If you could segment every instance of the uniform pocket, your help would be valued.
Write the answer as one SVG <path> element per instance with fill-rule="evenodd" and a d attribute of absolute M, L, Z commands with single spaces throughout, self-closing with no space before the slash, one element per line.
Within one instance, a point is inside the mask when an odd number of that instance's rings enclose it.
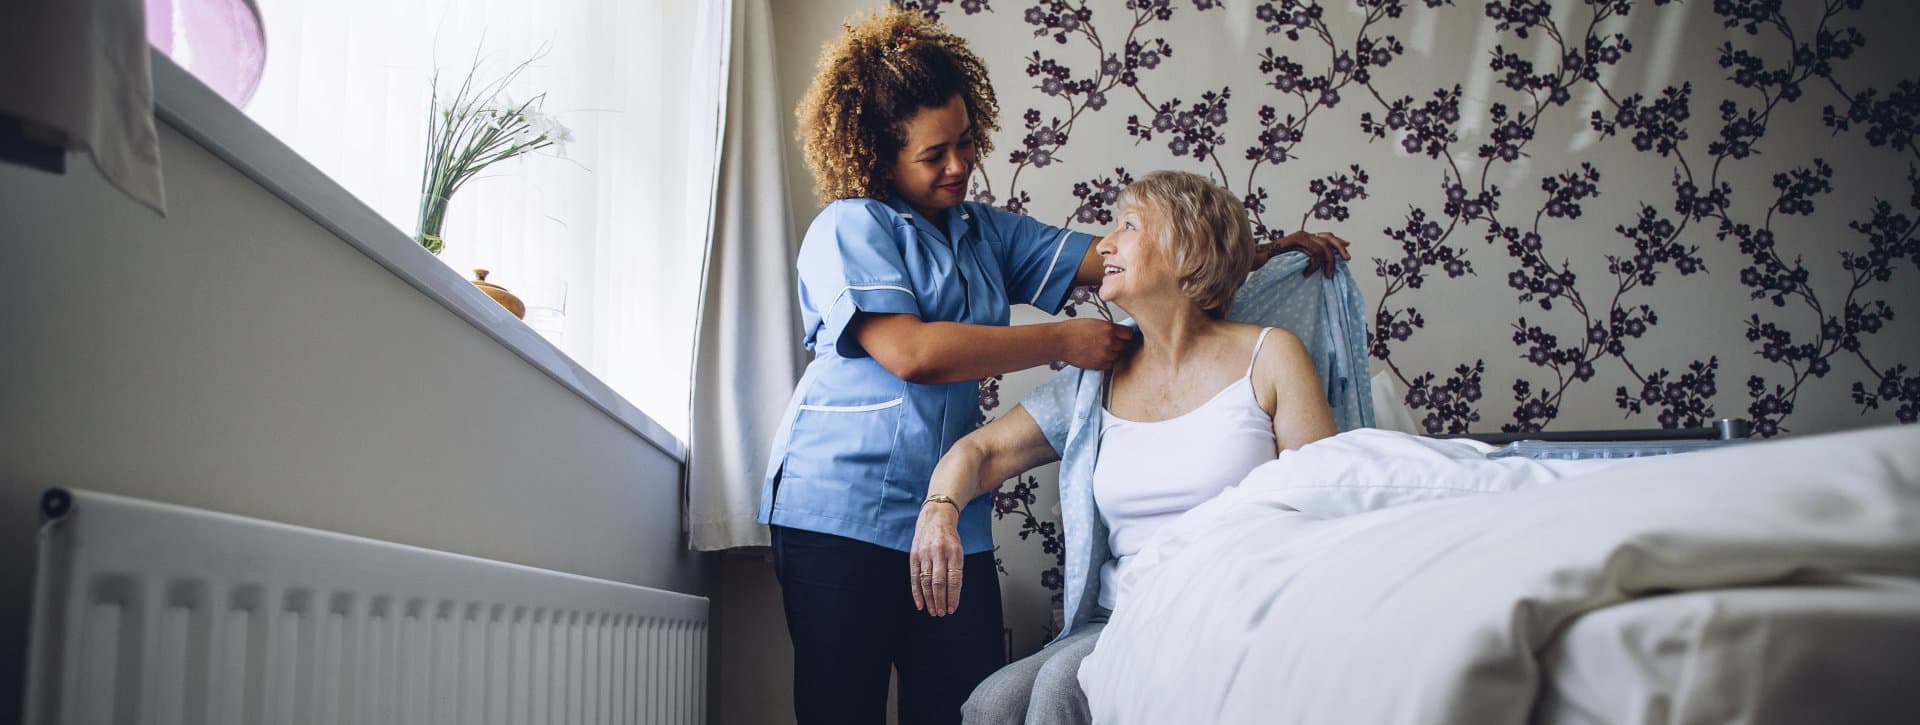
<path fill-rule="evenodd" d="M 821 481 L 836 481 L 852 484 L 870 482 L 877 485 L 884 477 L 893 454 L 893 443 L 904 401 L 904 397 L 870 404 L 836 405 L 802 404 L 798 406 L 787 450 L 784 473 L 787 478 Z"/>
<path fill-rule="evenodd" d="M 809 412 L 834 413 L 857 413 L 878 411 L 896 407 L 903 402 L 905 398 L 896 398 L 889 401 L 864 405 L 815 405 L 803 404 L 798 407 L 800 411 Z"/>

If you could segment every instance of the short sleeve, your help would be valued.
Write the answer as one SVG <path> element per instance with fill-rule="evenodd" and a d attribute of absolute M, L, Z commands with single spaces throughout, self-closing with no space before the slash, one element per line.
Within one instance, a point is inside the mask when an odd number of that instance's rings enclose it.
<path fill-rule="evenodd" d="M 1052 226 L 1029 217 L 988 207 L 984 212 L 987 222 L 1005 243 L 1003 267 L 1006 271 L 1010 302 L 1031 305 L 1051 314 L 1057 313 L 1065 302 L 1080 264 L 1094 239 L 1093 235 Z"/>
<path fill-rule="evenodd" d="M 1083 374 L 1081 368 L 1067 367 L 1058 372 L 1049 380 L 1023 398 L 1020 404 L 1034 420 L 1056 453 L 1064 457 L 1078 390 Z"/>
<path fill-rule="evenodd" d="M 920 314 L 916 294 L 910 282 L 890 212 L 881 206 L 857 201 L 839 201 L 828 206 L 814 222 L 804 239 L 797 264 L 807 349 L 834 348 L 843 357 L 864 357 L 868 354 L 853 339 L 840 339 L 856 312 Z"/>

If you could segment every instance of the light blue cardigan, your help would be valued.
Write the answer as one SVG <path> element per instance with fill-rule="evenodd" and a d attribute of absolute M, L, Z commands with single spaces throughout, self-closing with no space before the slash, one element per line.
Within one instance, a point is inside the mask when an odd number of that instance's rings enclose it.
<path fill-rule="evenodd" d="M 1343 431 L 1375 425 L 1367 376 L 1368 366 L 1364 303 L 1344 262 L 1330 281 L 1320 274 L 1302 277 L 1309 258 L 1299 252 L 1279 255 L 1249 277 L 1236 296 L 1228 316 L 1230 320 L 1287 329 L 1301 339 L 1317 366 L 1338 428 Z M 1065 537 L 1064 626 L 1056 641 L 1090 619 L 1099 600 L 1099 570 L 1111 557 L 1107 527 L 1097 512 L 1092 489 L 1092 475 L 1098 452 L 1104 373 L 1067 367 L 1021 401 L 1061 458 L 1059 492 Z"/>

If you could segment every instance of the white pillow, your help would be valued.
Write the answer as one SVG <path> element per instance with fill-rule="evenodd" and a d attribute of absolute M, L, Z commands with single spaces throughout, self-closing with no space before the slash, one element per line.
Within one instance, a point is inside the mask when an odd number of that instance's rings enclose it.
<path fill-rule="evenodd" d="M 1251 471 L 1243 481 L 1238 495 L 1271 498 L 1289 507 L 1323 518 L 1343 516 L 1409 503 L 1478 494 L 1507 492 L 1617 464 L 1618 460 L 1536 460 L 1521 458 L 1486 459 L 1492 446 L 1467 439 L 1437 439 L 1378 429 L 1358 429 L 1318 441 L 1296 450 L 1282 452 L 1278 458 Z"/>
<path fill-rule="evenodd" d="M 1311 519 L 1339 518 L 1390 507 L 1473 495 L 1508 492 L 1618 464 L 1631 459 L 1537 460 L 1522 458 L 1485 459 L 1494 446 L 1466 439 L 1438 439 L 1364 427 L 1317 441 L 1253 469 L 1241 482 L 1160 527 L 1135 558 L 1121 582 L 1123 592 L 1134 585 L 1143 574 L 1234 520 L 1262 517 L 1274 509 L 1297 511 Z"/>

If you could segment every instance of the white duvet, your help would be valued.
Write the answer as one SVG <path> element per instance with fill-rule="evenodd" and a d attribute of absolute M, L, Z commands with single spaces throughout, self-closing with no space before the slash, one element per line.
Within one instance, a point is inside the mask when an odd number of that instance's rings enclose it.
<path fill-rule="evenodd" d="M 1902 427 L 1739 446 L 1708 452 L 1608 464 L 1485 461 L 1467 447 L 1379 431 L 1355 431 L 1288 453 L 1251 473 L 1244 483 L 1164 527 L 1131 568 L 1117 611 L 1079 674 L 1098 723 L 1506 723 L 1526 721 L 1541 683 L 1537 656 L 1572 619 L 1589 611 L 1653 594 L 1780 582 L 1839 572 L 1920 577 L 1920 428 Z"/>
<path fill-rule="evenodd" d="M 1637 599 L 1591 612 L 1571 622 L 1539 656 L 1545 681 L 1532 710 L 1532 720 L 1543 725 L 1657 725 L 1742 723 L 1748 725 L 1896 723 L 1902 725 L 1920 724 L 1920 693 L 1915 693 L 1915 658 L 1920 655 L 1920 580 L 1892 575 L 1854 575 L 1802 579 L 1791 583 L 1703 590 Z"/>

